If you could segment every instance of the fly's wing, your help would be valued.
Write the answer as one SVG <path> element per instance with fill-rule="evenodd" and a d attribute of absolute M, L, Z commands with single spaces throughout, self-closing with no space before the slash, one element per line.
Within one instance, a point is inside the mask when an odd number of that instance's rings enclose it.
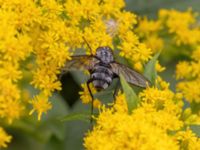
<path fill-rule="evenodd" d="M 121 73 L 122 76 L 123 74 L 123 76 L 127 82 L 140 87 L 146 88 L 148 86 L 146 85 L 151 85 L 150 81 L 148 81 L 148 78 L 147 80 L 144 76 L 128 67 L 124 65 L 114 62 L 110 64 L 111 66 L 111 68 L 114 74 L 115 73 L 118 77 Z"/>
<path fill-rule="evenodd" d="M 80 70 L 84 71 L 85 70 L 89 70 L 89 71 L 93 69 L 94 65 L 99 62 L 99 60 L 92 56 L 84 55 L 80 55 L 78 56 L 73 56 L 71 57 L 72 59 L 66 62 L 64 67 L 63 67 L 61 71 L 60 77 L 60 79 L 62 75 L 71 70 Z"/>

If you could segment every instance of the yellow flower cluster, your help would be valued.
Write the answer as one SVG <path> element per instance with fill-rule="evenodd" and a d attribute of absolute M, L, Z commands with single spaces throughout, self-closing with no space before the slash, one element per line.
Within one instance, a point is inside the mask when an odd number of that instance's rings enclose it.
<path fill-rule="evenodd" d="M 162 27 L 161 21 L 159 20 L 155 21 L 153 20 L 149 20 L 145 17 L 146 18 L 141 18 L 139 21 L 137 29 L 136 28 L 137 33 L 141 39 L 145 42 L 146 45 L 152 49 L 153 53 L 155 53 L 161 51 L 163 47 L 163 42 L 162 38 L 160 38 L 158 34 L 159 34 L 159 31 L 161 31 Z"/>
<path fill-rule="evenodd" d="M 200 146 L 200 139 L 189 126 L 192 125 L 199 125 L 200 123 L 199 111 L 200 97 L 199 87 L 200 77 L 200 48 L 199 44 L 200 34 L 200 29 L 196 20 L 196 14 L 189 10 L 185 12 L 181 12 L 173 10 L 160 10 L 159 14 L 159 18 L 157 21 L 149 20 L 145 18 L 139 20 L 139 24 L 135 30 L 139 36 L 130 33 L 132 43 L 136 43 L 140 39 L 152 49 L 151 53 L 156 53 L 166 45 L 162 44 L 167 40 L 162 37 L 170 34 L 170 38 L 174 37 L 175 44 L 180 47 L 185 45 L 190 46 L 191 49 L 194 49 L 191 55 L 191 61 L 183 61 L 178 63 L 176 70 L 176 78 L 183 80 L 177 84 L 177 93 L 172 92 L 169 88 L 169 84 L 158 77 L 156 83 L 156 87 L 149 87 L 141 92 L 139 95 L 140 103 L 138 107 L 129 115 L 125 95 L 120 93 L 117 98 L 115 103 L 112 108 L 101 107 L 100 114 L 96 119 L 96 124 L 91 132 L 89 132 L 84 139 L 84 144 L 85 148 L 90 150 L 95 149 L 170 149 L 186 149 L 190 150 L 193 149 L 197 150 Z M 156 66 L 156 71 L 163 71 L 164 69 L 157 61 Z M 183 109 L 184 103 L 183 99 L 186 99 L 190 105 Z M 120 55 L 127 54 L 126 58 L 130 57 L 129 53 L 121 51 Z M 143 62 L 140 58 L 140 63 L 144 63 Z M 165 46 L 166 49 L 171 47 Z M 130 44 L 126 49 L 130 48 Z M 168 43 L 172 45 L 174 43 Z M 135 53 L 134 56 L 137 57 Z"/>
<path fill-rule="evenodd" d="M 164 44 L 162 48 L 164 49 L 163 54 L 163 59 L 167 59 L 173 55 L 177 56 L 180 52 L 175 52 L 180 49 L 183 55 L 191 55 L 187 56 L 192 60 L 190 61 L 182 61 L 177 64 L 176 69 L 176 79 L 181 81 L 176 85 L 178 91 L 182 92 L 184 97 L 190 104 L 194 105 L 200 103 L 200 93 L 199 91 L 200 87 L 199 83 L 200 79 L 199 75 L 200 73 L 200 30 L 199 24 L 197 20 L 197 13 L 195 13 L 190 9 L 187 11 L 183 12 L 175 10 L 171 10 L 161 9 L 159 12 L 157 20 L 149 20 L 146 18 L 140 19 L 139 24 L 137 28 L 137 32 L 142 41 L 144 41 L 147 45 L 151 47 L 154 52 L 155 48 L 150 45 L 148 41 L 154 41 L 153 45 L 159 46 L 161 39 Z M 164 70 L 165 68 L 161 67 L 158 62 L 156 65 L 156 70 L 159 72 Z M 155 34 L 158 37 L 155 40 Z M 186 48 L 187 45 L 187 50 Z M 194 114 L 194 109 L 193 112 Z"/>
<path fill-rule="evenodd" d="M 94 84 L 91 84 L 89 85 L 92 93 L 91 92 L 91 94 L 89 92 L 88 87 L 87 89 L 87 84 L 82 84 L 81 86 L 83 89 L 83 91 L 79 92 L 80 96 L 80 98 L 83 104 L 87 104 L 92 102 L 92 98 L 91 95 L 92 94 L 94 96 L 97 91 L 96 90 L 93 85 Z M 98 107 L 102 104 L 101 103 L 98 99 L 94 99 L 93 106 L 96 108 L 100 108 Z"/>
<path fill-rule="evenodd" d="M 1 126 L 0 127 L 0 148 L 2 148 L 3 146 L 3 148 L 7 147 L 7 143 L 10 142 L 12 137 L 8 135 L 7 134 Z"/>
<path fill-rule="evenodd" d="M 200 86 L 199 84 L 200 80 L 200 46 L 198 46 L 196 50 L 193 51 L 192 56 L 192 61 L 188 62 L 184 61 L 177 64 L 176 73 L 176 75 L 177 79 L 182 79 L 182 80 L 179 84 L 178 82 L 177 89 L 181 91 L 182 91 L 187 101 L 191 102 L 200 103 L 200 90 L 199 92 Z"/>
<path fill-rule="evenodd" d="M 133 32 L 133 26 L 137 23 L 135 14 L 123 10 L 125 4 L 124 0 L 69 0 L 65 1 L 49 0 L 50 1 L 42 0 L 7 0 L 5 1 L 0 1 L 0 18 L 1 22 L 0 27 L 0 81 L 1 85 L 0 92 L 0 119 L 12 123 L 15 119 L 19 119 L 23 115 L 31 114 L 37 112 L 40 121 L 42 114 L 46 112 L 53 107 L 48 100 L 52 95 L 54 91 L 61 90 L 61 84 L 57 77 L 66 61 L 71 59 L 70 57 L 77 48 L 84 48 L 89 55 L 89 50 L 83 38 L 84 37 L 92 49 L 93 55 L 97 47 L 102 46 L 109 46 L 114 49 L 119 49 L 120 55 L 131 60 L 136 69 L 142 70 L 143 64 L 151 58 L 152 53 L 151 49 L 147 48 L 145 44 L 139 42 L 137 35 Z M 38 94 L 31 97 L 32 93 L 26 89 L 30 84 L 38 90 Z M 99 101 L 95 100 L 94 105 L 100 105 Z M 83 94 L 82 99 L 87 99 L 83 97 L 88 94 Z M 119 42 L 113 45 L 114 41 L 119 41 Z M 33 108 L 30 110 L 30 104 Z"/>
<path fill-rule="evenodd" d="M 125 95 L 120 93 L 116 98 L 116 102 L 112 108 L 105 108 L 105 106 L 101 106 L 100 114 L 96 120 L 96 124 L 92 131 L 89 132 L 84 139 L 84 145 L 86 149 L 90 150 L 97 149 L 95 150 L 106 149 L 108 150 L 113 149 L 144 149 L 142 150 L 157 149 L 173 149 L 177 150 L 182 149 L 198 149 L 200 143 L 200 139 L 188 128 L 184 131 L 185 121 L 181 118 L 183 111 L 182 113 L 182 108 L 183 104 L 182 97 L 179 93 L 175 94 L 166 87 L 163 89 L 159 89 L 155 87 L 149 88 L 140 93 L 140 98 L 141 102 L 139 107 L 133 110 L 131 114 L 128 113 L 126 100 Z M 159 84 L 165 81 L 160 80 Z"/>
<path fill-rule="evenodd" d="M 159 20 L 155 21 L 144 18 L 139 20 L 138 27 L 134 27 L 137 23 L 136 15 L 124 10 L 125 4 L 124 0 L 69 0 L 65 1 L 51 0 L 48 1 L 44 0 L 0 0 L 0 81 L 1 85 L 0 90 L 0 122 L 11 124 L 16 119 L 37 112 L 39 121 L 42 115 L 52 108 L 49 98 L 56 91 L 61 90 L 61 84 L 57 76 L 67 60 L 70 60 L 76 49 L 86 49 L 87 54 L 95 54 L 95 50 L 100 46 L 110 46 L 117 53 L 128 60 L 135 69 L 142 71 L 145 63 L 156 53 L 160 51 L 164 46 L 164 41 L 159 34 L 164 28 L 174 36 L 175 42 L 179 47 L 182 44 L 196 47 L 192 55 L 192 61 L 188 62 L 181 62 L 177 65 L 176 78 L 184 80 L 178 84 L 177 89 L 182 93 L 175 93 L 169 90 L 169 84 L 165 82 L 160 78 L 157 78 L 157 86 L 148 88 L 139 94 L 140 104 L 130 115 L 128 112 L 125 95 L 121 93 L 117 96 L 116 103 L 110 108 L 106 108 L 102 106 L 100 114 L 97 119 L 97 124 L 91 132 L 84 138 L 84 144 L 87 149 L 187 149 L 198 149 L 200 142 L 199 138 L 188 127 L 189 125 L 199 123 L 197 115 L 189 108 L 182 110 L 183 105 L 182 94 L 189 103 L 200 103 L 200 85 L 198 84 L 200 80 L 200 46 L 198 46 L 200 41 L 200 31 L 196 19 L 196 15 L 190 9 L 186 12 L 180 12 L 173 10 L 161 10 L 159 13 Z M 11 136 L 8 135 L 0 125 L 0 147 L 6 147 L 11 140 Z M 91 100 L 86 84 L 82 84 L 83 90 L 80 94 L 83 103 L 89 103 Z M 31 85 L 37 89 L 37 95 L 31 97 L 32 93 L 25 88 Z M 163 71 L 164 67 L 160 66 L 157 61 L 156 66 L 156 71 Z M 94 106 L 98 108 L 101 104 L 99 100 L 95 99 Z M 89 43 L 92 51 L 89 50 L 87 43 Z M 94 95 L 96 90 L 91 87 Z"/>
<path fill-rule="evenodd" d="M 25 60 L 30 54 L 33 50 L 31 44 L 31 39 L 25 32 L 29 30 L 26 28 L 26 24 L 28 24 L 31 22 L 31 18 L 26 16 L 27 13 L 32 14 L 31 10 L 28 9 L 32 7 L 29 2 L 25 1 L 22 6 L 19 1 L 14 2 L 12 1 L 1 1 L 0 4 L 1 9 L 0 10 L 0 18 L 1 22 L 0 27 L 0 84 L 1 82 L 0 91 L 0 122 L 3 122 L 11 124 L 15 119 L 19 119 L 22 115 L 25 106 L 21 98 L 21 92 L 20 88 L 18 84 L 20 79 L 22 79 L 23 75 L 23 69 L 20 69 L 21 62 Z M 6 144 L 11 141 L 11 137 L 4 131 L 2 127 L 0 127 L 0 147 L 6 147 Z M 24 10 L 26 12 L 25 16 L 21 15 Z"/>
<path fill-rule="evenodd" d="M 168 31 L 169 33 L 174 35 L 174 39 L 176 44 L 179 45 L 183 44 L 186 45 L 197 44 L 195 43 L 200 42 L 200 32 L 196 18 L 197 14 L 193 13 L 190 8 L 188 11 L 184 12 L 182 12 L 174 10 L 169 10 L 161 9 L 159 12 L 159 19 L 162 23 L 162 24 L 168 28 Z"/>
<path fill-rule="evenodd" d="M 162 38 L 160 37 L 159 32 L 161 32 L 162 26 L 161 21 L 159 20 L 155 21 L 153 20 L 149 20 L 145 17 L 146 18 L 140 18 L 138 24 L 137 29 L 136 27 L 136 32 L 139 37 L 147 46 L 147 47 L 151 48 L 153 54 L 155 54 L 161 51 L 163 51 L 162 50 L 164 46 L 164 42 Z M 156 64 L 156 70 L 159 72 L 161 72 L 165 70 L 165 68 L 160 65 L 158 61 Z"/>
<path fill-rule="evenodd" d="M 181 131 L 176 134 L 175 138 L 178 142 L 180 146 L 180 149 L 197 150 L 198 150 L 200 146 L 200 138 L 197 138 L 195 134 L 189 129 L 187 127 L 186 131 Z"/>

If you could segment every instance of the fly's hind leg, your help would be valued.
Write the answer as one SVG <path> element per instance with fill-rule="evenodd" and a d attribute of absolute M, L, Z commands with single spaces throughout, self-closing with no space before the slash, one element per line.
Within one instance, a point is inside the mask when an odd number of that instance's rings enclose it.
<path fill-rule="evenodd" d="M 117 95 L 119 90 L 120 84 L 120 78 L 118 78 L 118 80 L 113 94 L 114 102 L 115 103 Z"/>
<path fill-rule="evenodd" d="M 92 99 L 91 106 L 91 116 L 90 121 L 92 124 L 93 119 L 92 121 L 93 109 L 94 97 L 90 88 L 89 84 L 94 81 L 92 80 L 94 79 L 89 79 L 87 82 L 87 87 Z"/>

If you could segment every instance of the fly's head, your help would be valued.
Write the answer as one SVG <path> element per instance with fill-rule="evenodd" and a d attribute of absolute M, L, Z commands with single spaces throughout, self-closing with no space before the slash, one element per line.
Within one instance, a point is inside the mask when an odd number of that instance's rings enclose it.
<path fill-rule="evenodd" d="M 98 49 L 97 47 L 96 53 L 96 57 L 104 63 L 107 64 L 112 63 L 110 62 L 114 61 L 114 59 L 112 51 L 110 47 L 99 47 Z"/>

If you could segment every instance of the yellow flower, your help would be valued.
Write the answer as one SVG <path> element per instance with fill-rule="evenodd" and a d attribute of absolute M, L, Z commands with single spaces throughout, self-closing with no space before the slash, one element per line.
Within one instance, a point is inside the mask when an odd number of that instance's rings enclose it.
<path fill-rule="evenodd" d="M 147 36 L 153 33 L 154 34 L 160 30 L 162 26 L 161 27 L 161 23 L 158 19 L 157 21 L 149 20 L 145 17 L 145 18 L 139 20 L 139 27 L 138 25 L 136 32 L 137 30 L 138 35 L 143 37 L 146 36 Z"/>
<path fill-rule="evenodd" d="M 81 84 L 81 86 L 83 89 L 83 91 L 79 92 L 80 96 L 80 98 L 83 104 L 91 103 L 92 102 L 92 98 L 87 87 L 87 84 Z M 101 103 L 98 99 L 94 99 L 93 105 L 95 108 L 99 108 L 100 105 L 101 107 Z M 91 92 L 93 96 L 94 96 L 97 91 L 96 90 L 93 85 L 93 84 L 88 85 L 90 86 Z"/>
<path fill-rule="evenodd" d="M 162 29 L 167 27 L 168 31 L 174 38 L 176 45 L 187 44 L 193 47 L 197 47 L 192 56 L 193 61 L 180 63 L 177 67 L 177 79 L 183 79 L 183 82 L 179 83 L 177 89 L 182 93 L 175 93 L 169 90 L 169 84 L 160 78 L 157 79 L 156 87 L 148 87 L 139 94 L 141 100 L 139 106 L 129 115 L 127 111 L 127 106 L 125 95 L 121 93 L 117 96 L 116 102 L 111 108 L 107 108 L 98 100 L 94 98 L 94 107 L 100 107 L 101 112 L 97 118 L 97 124 L 84 140 L 86 149 L 178 149 L 182 148 L 182 144 L 186 138 L 182 134 L 180 144 L 169 131 L 176 133 L 176 131 L 182 129 L 183 125 L 189 125 L 197 120 L 197 114 L 190 113 L 186 110 L 182 113 L 183 99 L 182 95 L 190 102 L 195 102 L 199 103 L 200 99 L 198 82 L 200 75 L 199 49 L 198 45 L 200 41 L 200 31 L 196 24 L 196 15 L 191 11 L 184 12 L 161 10 L 159 20 L 155 21 L 144 19 L 140 20 L 136 28 L 137 16 L 133 13 L 123 10 L 125 4 L 125 0 L 72 0 L 62 1 L 52 0 L 48 1 L 44 0 L 35 1 L 27 0 L 9 0 L 0 2 L 0 18 L 1 22 L 0 27 L 0 81 L 1 85 L 0 92 L 0 118 L 3 123 L 13 123 L 15 119 L 18 119 L 28 111 L 32 114 L 37 111 L 39 121 L 42 115 L 52 108 L 51 104 L 48 100 L 55 90 L 61 90 L 61 84 L 57 77 L 61 69 L 77 49 L 84 53 L 91 54 L 95 54 L 96 47 L 103 46 L 109 46 L 113 49 L 114 53 L 118 54 L 128 60 L 135 69 L 142 71 L 144 66 L 151 58 L 153 54 L 163 48 L 164 41 L 159 33 Z M 83 103 L 87 103 L 91 102 L 91 96 L 85 84 L 82 84 L 83 90 L 79 95 Z M 4 130 L 0 127 L 0 147 L 6 147 L 6 143 L 10 142 L 11 136 L 7 135 Z M 31 94 L 25 90 L 28 85 L 31 85 L 40 91 L 31 101 L 28 100 Z M 156 66 L 157 71 L 162 71 L 164 68 L 157 63 Z M 91 47 L 91 52 L 83 38 L 84 37 Z M 96 92 L 95 87 L 91 87 L 93 96 Z M 28 103 L 33 107 L 31 112 Z M 27 71 L 29 75 L 28 80 L 26 76 Z M 196 142 L 200 139 L 190 140 Z"/>
<path fill-rule="evenodd" d="M 134 67 L 137 71 L 142 72 L 143 70 L 143 64 L 142 66 L 141 62 L 136 62 L 134 65 Z"/>
<path fill-rule="evenodd" d="M 91 26 L 85 27 L 83 37 L 85 37 L 86 41 L 89 43 L 92 50 L 92 54 L 95 54 L 96 49 L 101 46 L 108 46 L 112 48 L 113 48 L 112 41 L 112 37 L 107 33 L 106 22 L 105 24 L 104 20 L 99 20 L 99 18 L 92 20 L 90 25 Z M 87 53 L 91 51 L 89 49 L 88 51 L 88 47 L 84 41 L 84 44 L 86 48 L 87 48 Z"/>
<path fill-rule="evenodd" d="M 135 51 L 139 53 L 134 55 L 137 55 L 135 57 L 138 55 L 140 61 L 147 62 L 151 57 L 152 51 L 149 47 L 148 49 L 145 44 L 139 44 L 138 46 L 138 50 Z"/>
<path fill-rule="evenodd" d="M 13 120 L 17 119 L 22 115 L 22 111 L 24 106 L 23 105 L 19 99 L 20 99 L 20 95 L 18 87 L 9 80 L 2 80 L 0 79 L 1 84 L 2 88 L 0 90 L 1 95 L 0 96 L 0 117 L 3 118 L 9 122 L 7 123 L 12 123 L 13 121 Z"/>
<path fill-rule="evenodd" d="M 195 124 L 196 125 L 200 125 L 200 120 L 197 114 L 193 114 L 191 108 L 187 108 L 183 111 L 182 115 L 182 119 L 183 119 L 185 124 L 187 125 L 191 125 Z"/>
<path fill-rule="evenodd" d="M 9 100 L 5 101 L 7 102 L 1 103 L 0 110 L 1 108 L 0 115 L 1 117 L 6 119 L 10 125 L 12 123 L 14 119 L 19 119 L 20 116 L 21 118 L 22 112 L 24 108 L 23 104 L 18 101 Z M 2 102 L 1 99 L 0 102 Z"/>
<path fill-rule="evenodd" d="M 180 146 L 180 149 L 197 150 L 198 150 L 200 146 L 200 138 L 199 138 L 188 128 L 187 127 L 186 131 L 179 131 L 176 135 L 175 139 L 176 139 Z"/>
<path fill-rule="evenodd" d="M 200 87 L 200 83 L 199 85 L 200 80 L 198 79 L 199 80 L 191 81 L 183 81 L 177 84 L 177 89 L 181 91 L 183 94 L 187 101 L 191 103 L 192 102 L 200 103 L 200 93 L 199 91 Z"/>
<path fill-rule="evenodd" d="M 137 25 L 136 31 L 138 35 L 147 46 L 147 47 L 152 49 L 153 53 L 159 52 L 164 47 L 163 40 L 163 39 L 159 37 L 159 33 L 161 32 L 160 30 L 162 29 L 162 25 L 160 20 L 155 21 L 153 20 L 148 20 L 145 16 L 145 18 L 139 20 L 138 27 Z"/>
<path fill-rule="evenodd" d="M 197 44 L 200 40 L 199 41 L 200 35 L 200 31 L 197 26 L 196 28 L 194 25 L 196 22 L 196 14 L 191 11 L 191 9 L 185 12 L 182 12 L 174 10 L 162 10 L 162 8 L 159 12 L 159 18 L 163 23 L 165 25 L 168 27 L 168 32 L 172 34 L 174 34 L 175 43 L 178 45 L 185 44 L 185 45 L 189 44 L 193 45 Z"/>
<path fill-rule="evenodd" d="M 154 107 L 159 110 L 159 109 L 163 109 L 165 107 L 165 103 L 166 103 L 170 100 L 172 100 L 174 95 L 172 91 L 168 90 L 160 90 L 156 88 L 152 87 L 153 88 L 149 88 L 145 89 L 141 94 L 140 92 L 140 97 L 142 101 L 142 102 L 146 103 L 150 103 Z"/>
<path fill-rule="evenodd" d="M 127 34 L 120 37 L 122 40 L 122 42 L 120 46 L 119 47 L 121 56 L 131 60 L 134 63 L 142 63 L 142 64 L 146 62 L 150 59 L 152 54 L 152 50 L 149 48 L 147 48 L 145 44 L 138 41 L 138 37 L 132 32 L 127 32 Z M 141 68 L 140 70 L 142 70 Z"/>
<path fill-rule="evenodd" d="M 56 0 L 51 0 L 47 1 L 45 0 L 41 0 L 41 2 L 40 2 L 42 5 L 44 10 L 43 10 L 45 15 L 49 16 L 47 17 L 52 17 L 52 18 L 57 16 L 57 15 L 61 14 L 61 12 L 63 9 L 62 5 L 55 1 Z"/>
<path fill-rule="evenodd" d="M 6 148 L 7 147 L 7 143 L 11 142 L 12 137 L 6 133 L 2 127 L 0 125 L 0 148 Z"/>
<path fill-rule="evenodd" d="M 165 70 L 166 68 L 160 65 L 158 61 L 157 60 L 156 64 L 155 68 L 156 66 L 156 71 L 161 72 Z"/>
<path fill-rule="evenodd" d="M 156 86 L 163 90 L 167 89 L 168 91 L 169 87 L 169 83 L 165 81 L 159 76 L 158 76 L 156 80 Z M 181 96 L 180 100 L 182 98 Z"/>
<path fill-rule="evenodd" d="M 57 82 L 57 78 L 55 74 L 54 72 L 53 74 L 53 66 L 52 68 L 48 70 L 49 69 L 42 68 L 40 71 L 38 68 L 37 72 L 34 72 L 34 77 L 32 82 L 31 83 L 37 88 L 41 90 L 43 90 L 44 94 L 47 96 L 51 96 L 51 95 L 54 90 L 61 90 L 61 84 L 58 80 Z"/>
<path fill-rule="evenodd" d="M 16 81 L 17 81 L 22 78 L 22 73 L 19 69 L 18 65 L 17 64 L 7 63 L 9 62 L 5 62 L 2 64 L 2 68 L 0 68 L 0 77 L 6 79 L 6 78 L 10 80 L 15 82 Z"/>
<path fill-rule="evenodd" d="M 126 98 L 124 93 L 121 93 L 121 91 L 119 91 L 117 96 L 115 100 L 114 106 L 113 106 L 115 110 L 118 110 L 116 111 L 127 113 L 128 111 L 127 107 L 128 109 L 127 104 L 125 98 Z"/>
<path fill-rule="evenodd" d="M 102 105 L 100 100 L 96 99 L 95 98 L 93 104 L 94 108 L 98 108 Z"/>
<path fill-rule="evenodd" d="M 125 5 L 125 4 L 124 0 L 105 0 L 103 1 L 102 1 L 101 5 L 100 9 L 101 7 L 101 11 L 105 16 L 116 15 L 119 13 L 120 13 L 120 9 L 122 9 Z"/>
<path fill-rule="evenodd" d="M 193 59 L 197 61 L 199 61 L 200 59 L 200 46 L 198 46 L 195 50 L 194 52 L 193 50 L 192 57 Z"/>
<path fill-rule="evenodd" d="M 193 52 L 191 58 L 193 60 L 189 61 L 185 61 L 179 62 L 177 66 L 176 67 L 176 78 L 179 79 L 183 79 L 177 85 L 177 90 L 178 90 L 183 93 L 183 95 L 186 99 L 188 102 L 193 103 L 191 102 L 200 103 L 200 93 L 199 91 L 200 87 L 199 83 L 200 79 L 200 69 L 199 52 L 199 46 L 197 46 L 195 50 Z"/>
<path fill-rule="evenodd" d="M 153 53 L 156 53 L 162 50 L 164 46 L 164 42 L 162 38 L 161 38 L 156 35 L 151 35 L 147 37 L 144 41 L 144 42 L 147 46 L 148 47 L 152 49 Z"/>
<path fill-rule="evenodd" d="M 190 78 L 192 70 L 191 66 L 188 62 L 184 61 L 180 62 L 176 65 L 176 77 L 177 79 Z"/>
<path fill-rule="evenodd" d="M 46 96 L 42 93 L 40 93 L 40 94 L 34 97 L 34 99 L 29 102 L 33 105 L 33 108 L 30 112 L 29 114 L 32 115 L 34 111 L 37 111 L 38 115 L 38 120 L 41 120 L 42 113 L 46 113 L 48 110 L 52 108 L 52 106 L 50 102 L 48 101 L 48 97 Z"/>
<path fill-rule="evenodd" d="M 160 118 L 154 119 L 159 113 L 154 110 L 154 115 L 150 112 L 145 111 L 147 107 L 137 109 L 130 115 L 128 114 L 127 109 L 126 101 L 124 95 L 119 94 L 116 100 L 116 103 L 113 108 L 106 108 L 103 106 L 97 119 L 97 123 L 93 129 L 93 131 L 89 132 L 84 139 L 84 145 L 86 149 L 98 149 L 96 150 L 105 149 L 109 150 L 112 149 L 161 149 L 159 148 L 166 149 L 180 149 L 176 142 L 172 139 L 170 135 L 168 135 L 165 129 L 160 128 L 158 123 L 159 119 L 166 120 L 162 126 L 164 127 L 166 122 L 170 120 L 170 115 L 167 120 L 166 116 L 164 117 L 160 113 Z M 171 123 L 174 127 L 174 119 Z M 142 112 L 143 110 L 143 114 L 141 114 Z M 148 114 L 151 113 L 151 115 Z M 147 115 L 147 117 L 144 116 Z"/>

